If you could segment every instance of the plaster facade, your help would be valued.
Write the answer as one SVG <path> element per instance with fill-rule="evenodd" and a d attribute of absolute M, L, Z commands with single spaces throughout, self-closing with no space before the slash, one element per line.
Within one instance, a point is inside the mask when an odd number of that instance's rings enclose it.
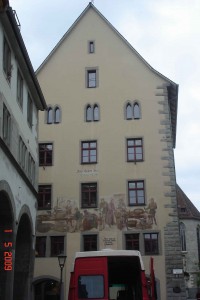
<path fill-rule="evenodd" d="M 37 284 L 41 278 L 56 278 L 59 283 L 59 269 L 57 258 L 52 253 L 52 236 L 62 236 L 64 240 L 63 252 L 68 256 L 63 278 L 64 288 L 63 299 L 67 299 L 69 277 L 75 251 L 85 250 L 85 236 L 96 236 L 96 249 L 110 248 L 115 249 L 127 249 L 127 234 L 137 234 L 138 244 L 148 274 L 150 258 L 153 254 L 155 265 L 155 272 L 157 280 L 158 299 L 186 299 L 185 285 L 182 273 L 179 277 L 173 276 L 173 269 L 183 269 L 181 252 L 177 209 L 175 167 L 173 149 L 175 145 L 178 86 L 173 82 L 153 69 L 113 27 L 90 2 L 89 5 L 53 50 L 37 71 L 37 76 L 50 109 L 59 105 L 61 116 L 58 123 L 53 121 L 54 111 L 49 110 L 39 115 L 39 143 L 51 145 L 52 164 L 48 165 L 43 164 L 39 170 L 39 185 L 51 187 L 51 197 L 48 209 L 41 206 L 37 216 L 37 237 L 45 240 L 45 250 L 41 256 L 36 258 L 34 279 Z M 129 161 L 127 141 L 134 139 L 142 141 L 142 159 Z M 84 205 L 83 188 L 86 184 L 95 185 L 96 205 Z M 139 181 L 144 187 L 141 198 L 137 203 L 131 203 L 131 182 Z M 153 234 L 157 237 L 158 253 L 147 254 L 145 237 Z M 95 150 L 90 152 L 90 162 L 85 163 L 84 151 L 85 143 L 95 143 Z M 129 117 L 129 106 L 133 114 L 135 103 L 139 108 L 139 115 Z M 97 106 L 98 117 L 94 113 L 92 118 L 88 113 L 88 107 L 93 109 Z M 88 50 L 92 43 L 92 53 Z M 89 82 L 91 77 L 96 82 Z"/>
<path fill-rule="evenodd" d="M 37 200 L 38 174 L 37 166 L 38 164 L 38 109 L 43 110 L 46 106 L 42 93 L 39 91 L 39 87 L 26 51 L 14 13 L 8 1 L 1 1 L 0 12 L 0 238 L 1 242 L 0 249 L 0 297 L 2 300 L 21 299 L 30 299 L 31 295 L 31 284 L 33 273 L 35 238 Z M 20 87 L 22 102 L 19 102 L 19 73 L 22 79 Z M 31 100 L 31 109 L 28 108 L 29 97 Z M 27 121 L 29 112 L 31 119 L 31 123 Z"/>

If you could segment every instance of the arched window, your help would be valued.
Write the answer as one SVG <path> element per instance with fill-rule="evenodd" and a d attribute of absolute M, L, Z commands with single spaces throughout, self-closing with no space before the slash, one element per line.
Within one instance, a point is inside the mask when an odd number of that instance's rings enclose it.
<path fill-rule="evenodd" d="M 132 119 L 133 115 L 132 117 L 132 106 L 129 102 L 126 106 L 126 119 Z"/>
<path fill-rule="evenodd" d="M 97 104 L 94 105 L 93 114 L 93 120 L 95 121 L 99 121 L 99 108 Z"/>
<path fill-rule="evenodd" d="M 61 121 L 61 111 L 59 107 L 57 106 L 56 105 L 54 112 L 54 123 L 60 123 Z"/>
<path fill-rule="evenodd" d="M 50 106 L 47 110 L 47 124 L 52 124 L 53 120 L 53 111 L 51 107 Z"/>
<path fill-rule="evenodd" d="M 92 121 L 92 109 L 90 105 L 89 104 L 86 108 L 86 119 L 87 123 L 88 121 Z"/>
<path fill-rule="evenodd" d="M 133 113 L 134 119 L 140 119 L 141 117 L 139 104 L 136 102 L 135 101 L 133 108 Z"/>
<path fill-rule="evenodd" d="M 186 240 L 185 231 L 185 227 L 184 223 L 180 223 L 180 231 L 181 245 L 181 249 L 182 251 L 186 251 Z"/>

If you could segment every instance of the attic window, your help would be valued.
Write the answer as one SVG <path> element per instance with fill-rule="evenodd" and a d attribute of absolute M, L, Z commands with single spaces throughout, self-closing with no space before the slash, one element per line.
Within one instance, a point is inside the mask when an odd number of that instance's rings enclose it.
<path fill-rule="evenodd" d="M 88 46 L 89 53 L 94 53 L 95 48 L 94 47 L 94 41 L 89 41 Z"/>
<path fill-rule="evenodd" d="M 186 213 L 186 207 L 181 207 L 180 210 L 182 213 Z"/>

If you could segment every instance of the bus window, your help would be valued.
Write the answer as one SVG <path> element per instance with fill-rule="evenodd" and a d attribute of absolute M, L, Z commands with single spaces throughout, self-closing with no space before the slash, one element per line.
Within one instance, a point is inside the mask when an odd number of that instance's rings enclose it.
<path fill-rule="evenodd" d="M 78 295 L 79 299 L 97 299 L 104 298 L 104 277 L 101 275 L 80 275 L 78 281 Z"/>

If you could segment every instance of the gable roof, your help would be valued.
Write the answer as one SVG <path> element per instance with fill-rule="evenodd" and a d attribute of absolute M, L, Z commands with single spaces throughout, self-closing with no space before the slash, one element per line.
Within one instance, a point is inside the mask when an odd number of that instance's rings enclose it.
<path fill-rule="evenodd" d="M 177 186 L 177 195 L 178 211 L 179 219 L 191 219 L 200 220 L 200 213 L 198 210 L 186 195 L 178 185 Z"/>
<path fill-rule="evenodd" d="M 56 51 L 62 43 L 70 34 L 76 26 L 86 14 L 89 10 L 93 10 L 110 28 L 114 33 L 118 35 L 118 36 L 136 55 L 150 70 L 158 76 L 165 80 L 168 84 L 167 88 L 168 92 L 168 100 L 170 109 L 171 117 L 172 134 L 173 140 L 173 147 L 175 147 L 176 141 L 176 137 L 177 117 L 178 95 L 178 84 L 177 84 L 154 69 L 133 47 L 117 30 L 100 12 L 90 1 L 88 5 L 76 20 L 56 45 L 49 54 L 36 71 L 36 76 L 45 65 Z"/>

